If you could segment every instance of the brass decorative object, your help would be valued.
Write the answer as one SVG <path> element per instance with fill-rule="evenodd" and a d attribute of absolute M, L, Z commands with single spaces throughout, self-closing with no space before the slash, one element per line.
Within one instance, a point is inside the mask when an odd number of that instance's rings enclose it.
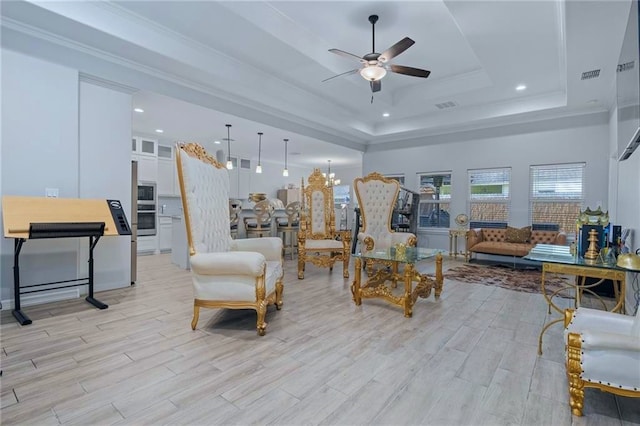
<path fill-rule="evenodd" d="M 595 210 L 591 210 L 588 206 L 587 209 L 583 211 L 581 211 L 577 220 L 577 224 L 578 226 L 590 224 L 593 225 L 601 225 L 605 228 L 609 223 L 609 216 L 608 211 L 603 213 L 600 206 Z"/>
<path fill-rule="evenodd" d="M 251 201 L 255 203 L 265 200 L 267 197 L 265 193 L 249 193 L 248 198 Z"/>
<path fill-rule="evenodd" d="M 590 229 L 589 234 L 588 241 L 590 242 L 589 246 L 584 256 L 585 260 L 595 262 L 598 258 L 599 254 L 598 239 L 598 232 L 594 229 Z"/>

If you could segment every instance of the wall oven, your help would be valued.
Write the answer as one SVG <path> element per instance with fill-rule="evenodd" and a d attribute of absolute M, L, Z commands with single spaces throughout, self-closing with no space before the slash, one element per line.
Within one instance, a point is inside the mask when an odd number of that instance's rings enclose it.
<path fill-rule="evenodd" d="M 138 236 L 154 236 L 157 232 L 157 210 L 156 212 L 157 200 L 156 186 L 154 183 L 140 182 L 138 185 L 137 208 L 138 232 Z"/>

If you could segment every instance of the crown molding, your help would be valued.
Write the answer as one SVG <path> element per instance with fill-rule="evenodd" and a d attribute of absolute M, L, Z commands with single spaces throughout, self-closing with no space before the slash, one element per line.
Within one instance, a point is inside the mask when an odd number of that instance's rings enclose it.
<path fill-rule="evenodd" d="M 132 94 L 140 90 L 139 89 L 95 76 L 81 72 L 79 74 L 79 81 L 106 88 L 113 90 L 119 91 L 128 94 Z"/>

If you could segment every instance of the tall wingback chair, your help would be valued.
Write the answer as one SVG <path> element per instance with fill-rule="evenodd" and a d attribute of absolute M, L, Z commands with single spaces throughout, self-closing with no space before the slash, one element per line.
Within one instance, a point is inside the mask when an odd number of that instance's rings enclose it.
<path fill-rule="evenodd" d="M 253 309 L 257 311 L 257 330 L 259 335 L 264 335 L 266 330 L 265 318 L 268 304 L 275 304 L 277 309 L 281 309 L 283 288 L 282 241 L 278 238 L 245 239 L 233 240 L 230 235 L 229 210 L 229 178 L 227 170 L 211 156 L 198 143 L 176 145 L 176 159 L 188 241 L 194 293 L 194 314 L 191 326 L 195 330 L 198 320 L 200 307 L 210 308 Z"/>
<path fill-rule="evenodd" d="M 567 308 L 564 320 L 565 326 L 566 364 L 569 386 L 570 406 L 574 415 L 581 416 L 584 402 L 584 388 L 593 388 L 627 397 L 640 397 L 640 309 L 637 310 L 635 317 L 616 313 L 581 307 L 575 310 Z"/>
<path fill-rule="evenodd" d="M 343 264 L 343 277 L 348 279 L 349 275 L 348 267 L 350 258 L 349 248 L 351 239 L 350 231 L 335 231 L 335 224 L 334 201 L 332 187 L 326 185 L 325 177 L 319 169 L 314 169 L 313 173 L 309 176 L 307 188 L 302 179 L 302 206 L 298 239 L 298 279 L 304 279 L 305 265 L 307 261 L 317 266 L 333 268 L 335 262 L 342 260 Z"/>
<path fill-rule="evenodd" d="M 410 246 L 416 246 L 417 240 L 414 234 L 406 232 L 397 233 L 391 230 L 391 222 L 393 211 L 400 188 L 399 183 L 395 180 L 389 179 L 378 173 L 374 172 L 364 177 L 354 179 L 354 187 L 361 211 L 362 227 L 357 236 L 361 250 L 387 249 L 400 243 Z M 370 270 L 372 262 L 368 262 L 366 267 Z"/>

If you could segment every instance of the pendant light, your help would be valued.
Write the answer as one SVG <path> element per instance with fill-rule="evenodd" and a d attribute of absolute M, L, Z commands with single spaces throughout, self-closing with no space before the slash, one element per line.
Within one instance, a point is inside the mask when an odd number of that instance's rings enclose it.
<path fill-rule="evenodd" d="M 288 177 L 289 175 L 287 165 L 287 147 L 289 139 L 284 139 L 285 145 L 285 165 L 283 171 L 283 175 L 284 177 Z"/>
<path fill-rule="evenodd" d="M 229 124 L 226 124 L 228 136 L 227 138 L 228 146 L 228 155 L 227 160 L 226 167 L 228 170 L 232 170 L 233 168 L 233 164 L 231 160 L 230 149 L 230 127 L 233 125 Z"/>
<path fill-rule="evenodd" d="M 254 171 L 258 174 L 261 174 L 262 172 L 261 161 L 261 139 L 263 134 L 262 132 L 258 132 L 259 138 L 259 150 L 258 163 L 256 167 L 256 171 Z"/>

